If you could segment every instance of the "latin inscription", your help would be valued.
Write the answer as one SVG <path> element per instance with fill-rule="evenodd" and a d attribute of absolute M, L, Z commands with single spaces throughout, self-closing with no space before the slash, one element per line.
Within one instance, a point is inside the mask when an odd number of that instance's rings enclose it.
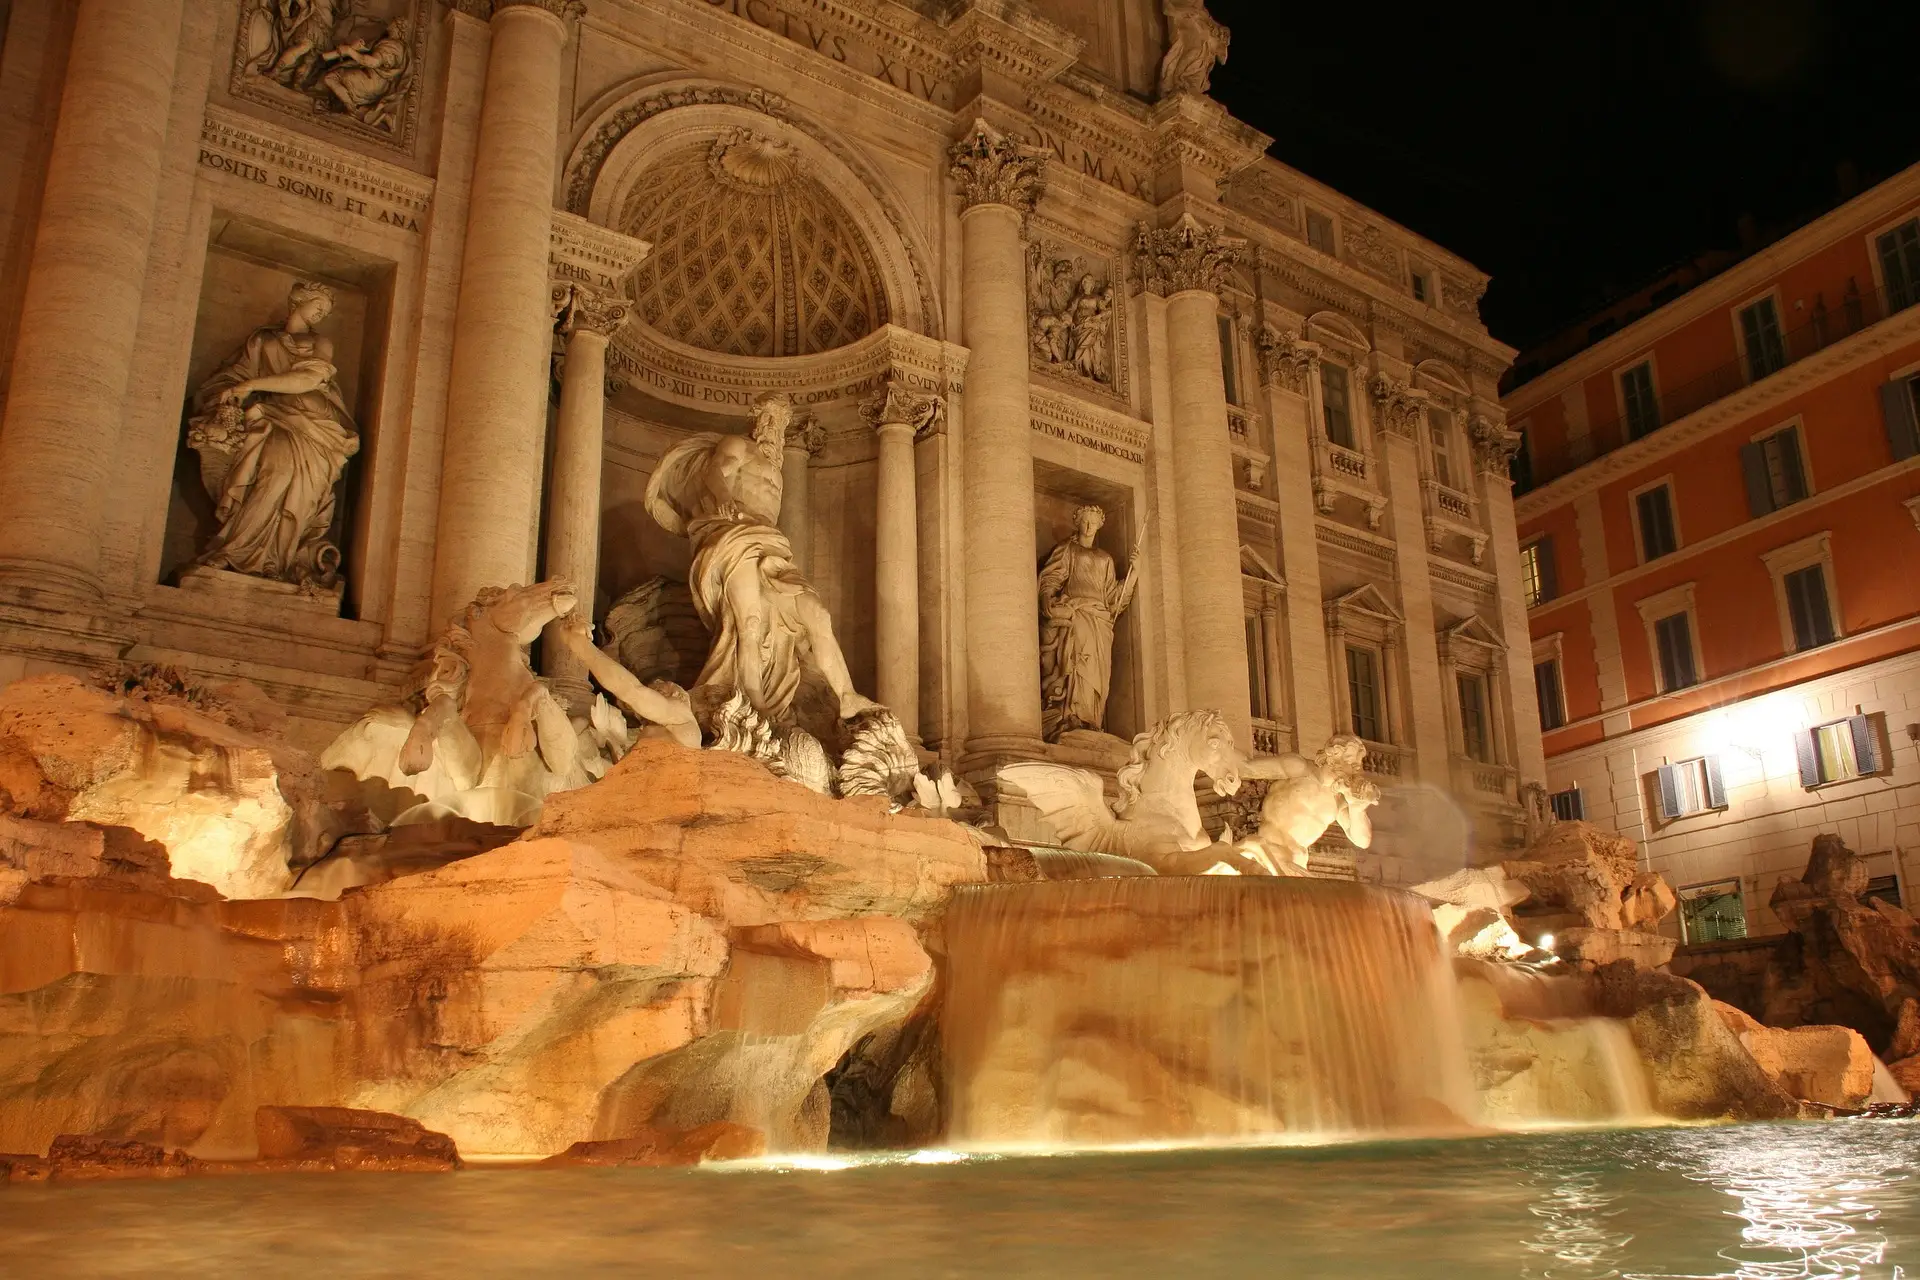
<path fill-rule="evenodd" d="M 1083 145 L 1036 126 L 1029 140 L 1032 144 L 1050 149 L 1062 165 L 1139 199 L 1150 200 L 1153 196 L 1149 175 L 1125 168 L 1116 161 L 1111 161 L 1092 152 Z"/>
<path fill-rule="evenodd" d="M 1144 463 L 1146 457 L 1140 451 L 1075 430 L 1055 422 L 1037 418 L 1030 421 L 1033 428 L 1043 434 L 1138 465 Z"/>
<path fill-rule="evenodd" d="M 946 81 L 932 81 L 923 73 L 894 59 L 782 10 L 771 0 L 707 0 L 710 6 L 732 13 L 788 40 L 808 47 L 820 54 L 936 105 L 952 107 L 952 92 Z"/>
<path fill-rule="evenodd" d="M 418 219 L 410 214 L 378 205 L 310 179 L 283 173 L 274 173 L 259 165 L 232 157 L 210 148 L 202 147 L 197 161 L 204 166 L 259 185 L 276 189 L 289 196 L 323 208 L 333 209 L 417 234 L 421 231 Z"/>

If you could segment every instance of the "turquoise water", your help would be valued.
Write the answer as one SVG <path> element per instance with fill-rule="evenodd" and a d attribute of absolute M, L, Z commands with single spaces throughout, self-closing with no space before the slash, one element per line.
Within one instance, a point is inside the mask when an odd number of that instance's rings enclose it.
<path fill-rule="evenodd" d="M 449 1175 L 296 1176 L 0 1188 L 0 1276 L 500 1276 L 997 1277 L 1466 1277 L 1920 1277 L 1920 1122 L 1857 1122 L 1538 1134 L 1463 1141 L 950 1160 L 942 1156 L 832 1168 L 712 1168 L 693 1171 L 492 1169 Z"/>

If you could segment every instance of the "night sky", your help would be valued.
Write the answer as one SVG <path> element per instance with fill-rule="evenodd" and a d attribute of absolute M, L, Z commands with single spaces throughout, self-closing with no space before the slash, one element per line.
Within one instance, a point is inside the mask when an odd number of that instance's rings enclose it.
<path fill-rule="evenodd" d="M 1209 0 L 1210 12 L 1233 29 L 1232 57 L 1214 76 L 1212 93 L 1238 116 L 1276 137 L 1273 155 L 1471 260 L 1494 277 L 1483 314 L 1493 334 L 1521 348 L 1578 320 L 1608 299 L 1705 250 L 1737 248 L 1743 213 L 1765 232 L 1789 229 L 1839 202 L 1838 165 L 1850 161 L 1864 187 L 1920 159 L 1920 4 L 1862 0 L 1609 0 L 1605 3 L 1440 2 L 1414 7 L 1284 0 Z"/>

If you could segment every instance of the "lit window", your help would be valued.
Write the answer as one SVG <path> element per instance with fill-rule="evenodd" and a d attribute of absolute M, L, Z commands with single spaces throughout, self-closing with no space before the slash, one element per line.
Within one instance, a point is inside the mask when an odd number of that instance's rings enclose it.
<path fill-rule="evenodd" d="M 1803 787 L 1813 787 L 1881 773 L 1886 766 L 1875 716 L 1857 715 L 1801 732 L 1796 739 L 1797 762 Z"/>
<path fill-rule="evenodd" d="M 1788 427 L 1741 447 L 1741 457 L 1751 515 L 1757 518 L 1807 498 L 1809 494 L 1798 427 Z"/>
<path fill-rule="evenodd" d="M 1694 659 L 1689 615 L 1683 612 L 1657 619 L 1653 625 L 1661 682 L 1661 692 L 1669 692 L 1697 684 L 1699 677 Z"/>
<path fill-rule="evenodd" d="M 1486 676 L 1475 674 L 1462 674 L 1457 677 L 1457 686 L 1464 753 L 1470 759 L 1484 763 L 1492 763 L 1493 756 Z"/>
<path fill-rule="evenodd" d="M 1786 357 L 1777 309 L 1772 298 L 1765 298 L 1741 310 L 1739 319 L 1746 350 L 1746 359 L 1750 380 L 1757 381 L 1785 367 Z"/>
<path fill-rule="evenodd" d="M 1349 396 L 1348 370 L 1339 365 L 1324 361 L 1320 364 L 1324 424 L 1327 437 L 1332 444 L 1350 450 L 1355 448 Z"/>
<path fill-rule="evenodd" d="M 1584 804 L 1581 792 L 1578 785 L 1549 795 L 1549 803 L 1554 817 L 1560 821 L 1576 821 L 1584 819 Z"/>
<path fill-rule="evenodd" d="M 1651 362 L 1643 362 L 1621 373 L 1621 382 L 1629 440 L 1637 440 L 1661 426 L 1660 413 L 1654 390 Z"/>
<path fill-rule="evenodd" d="M 1540 726 L 1543 731 L 1551 731 L 1564 725 L 1566 717 L 1560 667 L 1558 659 L 1549 659 L 1533 665 L 1539 711 Z"/>
<path fill-rule="evenodd" d="M 1717 757 L 1706 756 L 1659 767 L 1655 775 L 1659 814 L 1662 819 L 1668 821 L 1698 813 L 1727 808 L 1728 804 Z"/>
<path fill-rule="evenodd" d="M 1668 485 L 1662 484 L 1641 492 L 1635 496 L 1643 561 L 1651 561 L 1672 553 L 1677 547 L 1677 535 L 1674 517 L 1671 489 Z"/>
<path fill-rule="evenodd" d="M 1537 539 L 1521 547 L 1521 575 L 1524 598 L 1528 607 L 1533 607 L 1557 597 L 1557 577 L 1553 551 L 1552 538 L 1548 536 Z"/>
<path fill-rule="evenodd" d="M 1349 695 L 1352 712 L 1352 733 L 1363 740 L 1377 742 L 1384 741 L 1383 730 L 1381 675 L 1379 654 L 1373 649 L 1349 645 L 1346 650 Z"/>
<path fill-rule="evenodd" d="M 1307 240 L 1311 247 L 1330 256 L 1335 255 L 1335 234 L 1333 220 L 1328 215 L 1309 209 L 1306 216 Z"/>
<path fill-rule="evenodd" d="M 1684 887 L 1679 890 L 1683 935 L 1686 942 L 1692 944 L 1737 940 L 1747 936 L 1743 897 L 1738 879 Z"/>

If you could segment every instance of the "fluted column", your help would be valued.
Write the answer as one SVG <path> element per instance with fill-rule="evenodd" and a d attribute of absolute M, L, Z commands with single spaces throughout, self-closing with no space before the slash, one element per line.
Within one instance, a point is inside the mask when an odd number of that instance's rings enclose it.
<path fill-rule="evenodd" d="M 493 0 L 491 44 L 478 134 L 454 335 L 440 491 L 433 596 L 435 626 L 443 624 L 483 587 L 528 581 L 533 530 L 538 524 L 552 329 L 549 295 L 549 258 L 558 139 L 562 53 L 569 19 L 585 10 L 580 0 Z"/>
<path fill-rule="evenodd" d="M 1512 747 L 1506 762 L 1515 766 L 1522 781 L 1543 781 L 1546 773 L 1538 713 L 1538 701 L 1531 661 L 1512 660 L 1513 653 L 1529 639 L 1512 492 L 1511 463 L 1522 438 L 1497 417 L 1475 414 L 1468 423 L 1478 470 L 1491 545 L 1492 563 L 1499 586 L 1501 628 L 1509 649 L 1497 683 L 1504 688 L 1512 732 Z"/>
<path fill-rule="evenodd" d="M 629 306 L 577 286 L 559 286 L 553 296 L 566 346 L 547 509 L 546 576 L 572 579 L 585 609 L 593 609 L 599 544 L 607 345 L 613 333 L 629 318 Z M 584 710 L 590 689 L 585 665 L 554 637 L 558 622 L 549 625 L 549 642 L 543 649 L 545 672 L 576 710 Z"/>
<path fill-rule="evenodd" d="M 1141 270 L 1149 288 L 1168 297 L 1166 315 L 1172 424 L 1176 554 L 1182 578 L 1184 659 L 1189 707 L 1221 711 L 1243 750 L 1251 750 L 1250 684 L 1245 658 L 1236 492 L 1218 333 L 1218 290 L 1228 269 L 1244 253 L 1244 245 L 1185 215 L 1173 228 L 1141 228 L 1138 243 Z"/>
<path fill-rule="evenodd" d="M 1023 222 L 1043 188 L 1044 151 L 1018 144 L 979 120 L 952 150 L 952 176 L 962 198 L 962 337 L 970 349 L 964 427 L 962 481 L 964 514 L 968 717 L 970 743 L 986 747 L 989 739 L 1040 739 L 1041 721 L 1035 513 L 1031 436 Z"/>
<path fill-rule="evenodd" d="M 862 415 L 879 436 L 875 545 L 876 579 L 876 680 L 878 700 L 894 712 L 911 737 L 918 738 L 920 690 L 918 512 L 914 442 L 934 425 L 942 407 L 939 398 L 913 390 L 892 378 L 882 390 L 862 405 Z"/>
<path fill-rule="evenodd" d="M 100 598 L 101 527 L 107 477 L 115 458 L 140 316 L 183 13 L 182 0 L 81 0 L 77 12 L 34 245 L 26 279 L 4 423 L 0 423 L 0 583 L 82 602 Z"/>
<path fill-rule="evenodd" d="M 788 538 L 796 564 L 803 574 L 811 574 L 812 521 L 811 516 L 811 461 L 820 451 L 824 442 L 824 430 L 812 413 L 797 410 L 791 419 L 784 444 L 782 472 L 783 481 L 778 526 Z"/>

